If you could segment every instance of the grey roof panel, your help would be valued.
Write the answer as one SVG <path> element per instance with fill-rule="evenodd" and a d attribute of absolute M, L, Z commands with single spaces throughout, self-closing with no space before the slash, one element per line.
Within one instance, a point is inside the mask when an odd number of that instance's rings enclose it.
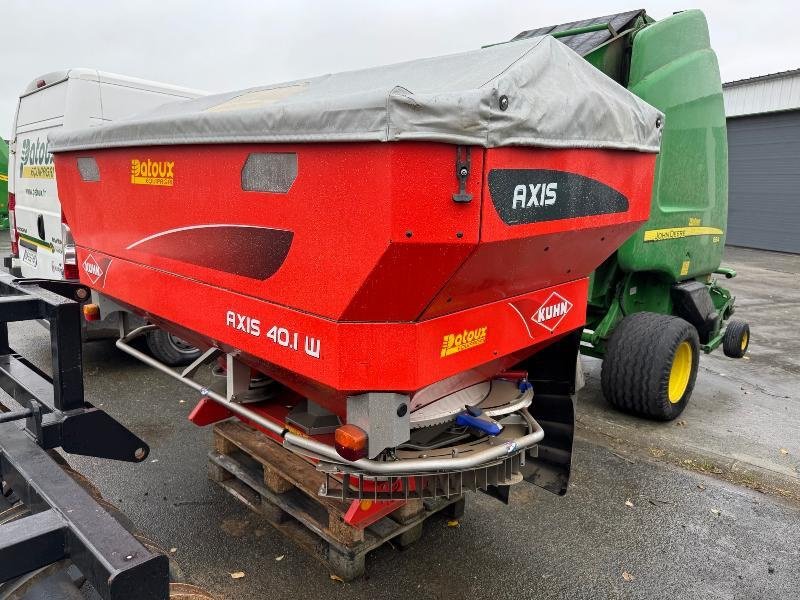
<path fill-rule="evenodd" d="M 579 21 L 543 27 L 521 32 L 511 40 L 515 41 L 543 35 L 551 35 L 557 32 L 584 27 L 597 24 L 610 24 L 615 32 L 623 31 L 637 18 L 646 12 L 642 9 L 587 19 Z M 602 30 L 594 32 L 579 34 L 558 39 L 583 57 L 613 37 L 610 30 Z"/>

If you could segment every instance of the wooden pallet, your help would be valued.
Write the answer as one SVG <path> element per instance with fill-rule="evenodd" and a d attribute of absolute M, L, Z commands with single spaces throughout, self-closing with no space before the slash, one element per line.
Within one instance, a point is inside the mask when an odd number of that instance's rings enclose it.
<path fill-rule="evenodd" d="M 304 550 L 328 566 L 334 574 L 347 581 L 365 574 L 365 554 L 391 540 L 402 549 L 420 538 L 424 520 L 441 511 L 451 518 L 459 518 L 464 512 L 464 497 L 430 501 L 410 500 L 399 509 L 364 529 L 353 527 L 343 521 L 350 503 L 318 496 L 318 492 L 326 477 L 306 461 L 287 450 L 257 430 L 239 421 L 232 420 L 214 425 L 214 448 L 209 454 L 209 478 L 251 509 L 264 516 L 269 523 L 300 546 Z"/>

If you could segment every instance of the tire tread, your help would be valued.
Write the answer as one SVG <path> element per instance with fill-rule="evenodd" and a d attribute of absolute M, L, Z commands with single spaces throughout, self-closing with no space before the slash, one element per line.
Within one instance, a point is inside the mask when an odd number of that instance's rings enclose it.
<path fill-rule="evenodd" d="M 617 327 L 609 340 L 601 373 L 601 385 L 604 396 L 612 405 L 624 411 L 655 420 L 672 420 L 682 412 L 694 386 L 699 355 L 699 342 L 696 330 L 692 325 L 679 317 L 647 312 L 639 312 L 625 317 Z M 694 363 L 690 380 L 681 402 L 672 405 L 666 397 L 667 385 L 674 352 L 680 342 L 689 339 L 694 351 Z"/>
<path fill-rule="evenodd" d="M 748 324 L 744 321 L 736 319 L 732 319 L 728 321 L 723 338 L 723 353 L 730 358 L 741 358 L 746 354 L 749 344 L 750 329 Z M 746 332 L 748 336 L 748 343 L 743 352 L 741 346 L 742 335 Z"/>

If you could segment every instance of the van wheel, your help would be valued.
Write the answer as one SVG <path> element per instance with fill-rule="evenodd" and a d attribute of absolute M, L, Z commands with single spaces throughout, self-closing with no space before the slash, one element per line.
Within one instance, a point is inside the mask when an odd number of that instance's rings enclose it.
<path fill-rule="evenodd" d="M 727 325 L 723 337 L 723 351 L 726 356 L 732 358 L 742 358 L 745 354 L 749 346 L 750 336 L 750 331 L 749 326 L 746 322 L 738 320 L 730 320 Z"/>
<path fill-rule="evenodd" d="M 180 338 L 160 329 L 156 329 L 148 333 L 146 337 L 146 342 L 151 355 L 158 360 L 170 366 L 180 366 L 187 365 L 195 360 L 201 355 L 201 351 Z"/>
<path fill-rule="evenodd" d="M 695 327 L 678 317 L 646 312 L 640 312 L 625 317 L 612 334 L 608 344 L 601 371 L 601 382 L 603 394 L 609 403 L 622 410 L 650 419 L 666 421 L 675 419 L 685 408 L 691 395 L 696 379 L 699 360 L 699 339 Z"/>

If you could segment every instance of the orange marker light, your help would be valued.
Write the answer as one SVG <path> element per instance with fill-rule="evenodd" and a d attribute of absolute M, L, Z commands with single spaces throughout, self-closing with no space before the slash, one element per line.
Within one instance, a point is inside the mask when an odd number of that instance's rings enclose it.
<path fill-rule="evenodd" d="M 360 428 L 351 424 L 346 424 L 335 430 L 335 449 L 345 460 L 354 461 L 363 458 L 367 455 L 367 444 L 368 438 L 366 433 Z"/>
<path fill-rule="evenodd" d="M 88 321 L 96 321 L 100 320 L 100 313 L 99 306 L 95 304 L 85 304 L 82 308 L 85 320 Z"/>

